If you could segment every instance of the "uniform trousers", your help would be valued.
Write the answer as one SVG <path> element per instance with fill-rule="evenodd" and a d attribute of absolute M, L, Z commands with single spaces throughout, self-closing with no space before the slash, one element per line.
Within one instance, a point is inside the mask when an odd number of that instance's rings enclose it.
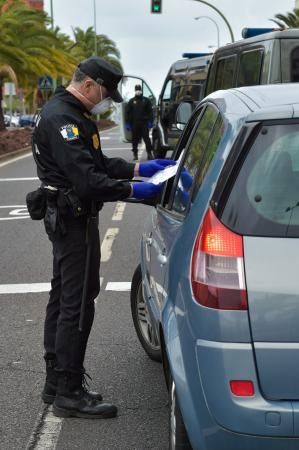
<path fill-rule="evenodd" d="M 58 370 L 74 373 L 82 373 L 86 348 L 94 317 L 94 300 L 100 292 L 99 272 L 100 268 L 100 245 L 98 227 L 98 218 L 94 224 L 96 230 L 93 234 L 90 257 L 90 271 L 88 279 L 88 285 L 84 321 L 82 331 L 78 331 L 87 253 L 87 216 L 76 218 L 72 216 L 64 219 L 66 232 L 63 236 L 58 232 L 48 234 L 53 248 L 53 275 L 49 300 L 46 311 L 44 334 L 45 360 L 56 358 L 56 366 Z"/>
<path fill-rule="evenodd" d="M 132 129 L 132 149 L 133 153 L 137 153 L 138 148 L 138 144 L 141 139 L 143 139 L 145 143 L 147 153 L 152 151 L 152 145 L 149 136 L 149 130 L 147 126 L 147 123 L 142 122 L 138 122 L 133 124 Z"/>

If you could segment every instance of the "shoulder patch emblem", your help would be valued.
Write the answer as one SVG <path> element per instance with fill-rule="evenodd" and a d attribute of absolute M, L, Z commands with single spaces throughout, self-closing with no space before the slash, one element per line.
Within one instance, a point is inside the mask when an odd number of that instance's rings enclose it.
<path fill-rule="evenodd" d="M 60 132 L 65 141 L 72 141 L 78 139 L 79 139 L 79 131 L 77 126 L 73 124 L 68 124 L 66 125 L 65 125 L 59 129 Z"/>
<path fill-rule="evenodd" d="M 100 146 L 100 143 L 98 135 L 96 133 L 92 135 L 93 146 L 95 150 L 98 150 Z"/>

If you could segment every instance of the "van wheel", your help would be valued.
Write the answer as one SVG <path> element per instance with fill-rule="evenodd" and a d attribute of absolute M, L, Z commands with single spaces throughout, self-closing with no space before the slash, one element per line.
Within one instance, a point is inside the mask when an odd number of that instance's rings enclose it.
<path fill-rule="evenodd" d="M 131 310 L 134 326 L 139 340 L 147 355 L 153 360 L 161 362 L 162 361 L 160 344 L 155 333 L 150 320 L 148 309 L 143 297 L 142 286 L 142 279 L 141 266 L 138 265 L 133 276 L 131 287 Z"/>
<path fill-rule="evenodd" d="M 154 135 L 153 136 L 153 151 L 155 158 L 164 158 L 166 154 L 166 152 L 161 148 L 161 144 L 159 136 L 156 134 Z"/>
<path fill-rule="evenodd" d="M 180 409 L 178 402 L 176 393 L 175 384 L 170 374 L 169 387 L 170 385 L 169 394 L 169 450 L 193 450 L 189 440 L 185 427 L 181 414 Z"/>

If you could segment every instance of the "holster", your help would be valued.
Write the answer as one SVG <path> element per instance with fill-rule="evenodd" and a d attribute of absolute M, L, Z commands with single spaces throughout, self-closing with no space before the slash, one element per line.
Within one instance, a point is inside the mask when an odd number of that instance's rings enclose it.
<path fill-rule="evenodd" d="M 58 236 L 62 236 L 66 234 L 66 228 L 65 223 L 63 219 L 57 206 L 57 199 L 60 191 L 52 191 L 45 189 L 47 206 L 44 219 L 45 227 L 47 233 L 50 237 L 54 235 Z"/>
<path fill-rule="evenodd" d="M 26 196 L 26 202 L 28 211 L 30 216 L 32 220 L 40 220 L 44 218 L 45 216 L 47 205 L 47 200 L 46 195 L 44 190 L 41 187 L 36 190 L 28 193 Z"/>

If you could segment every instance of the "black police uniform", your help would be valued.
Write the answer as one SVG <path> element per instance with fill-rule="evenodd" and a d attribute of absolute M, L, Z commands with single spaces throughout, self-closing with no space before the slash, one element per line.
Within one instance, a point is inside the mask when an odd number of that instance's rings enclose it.
<path fill-rule="evenodd" d="M 82 373 L 86 347 L 94 316 L 94 301 L 100 290 L 99 277 L 100 253 L 99 232 L 93 233 L 93 240 L 91 248 L 90 271 L 88 279 L 84 321 L 82 331 L 78 330 L 87 253 L 86 232 L 90 214 L 97 215 L 104 202 L 121 200 L 130 196 L 131 188 L 128 181 L 119 181 L 133 178 L 135 165 L 118 158 L 107 158 L 102 152 L 97 128 L 85 106 L 75 97 L 64 88 L 58 88 L 50 101 L 45 105 L 37 122 L 33 135 L 33 151 L 39 177 L 48 194 L 48 204 L 45 220 L 46 231 L 53 246 L 53 278 L 51 282 L 50 300 L 47 307 L 44 334 L 45 359 L 51 360 L 56 357 L 56 369 L 69 373 Z"/>
<path fill-rule="evenodd" d="M 134 156 L 137 156 L 138 146 L 139 141 L 143 139 L 145 143 L 148 156 L 150 159 L 152 156 L 151 152 L 152 150 L 152 145 L 149 136 L 148 122 L 153 122 L 153 115 L 152 106 L 150 100 L 142 95 L 135 95 L 135 97 L 131 98 L 127 104 L 126 115 L 126 121 L 131 125 L 132 131 L 132 149 Z"/>

